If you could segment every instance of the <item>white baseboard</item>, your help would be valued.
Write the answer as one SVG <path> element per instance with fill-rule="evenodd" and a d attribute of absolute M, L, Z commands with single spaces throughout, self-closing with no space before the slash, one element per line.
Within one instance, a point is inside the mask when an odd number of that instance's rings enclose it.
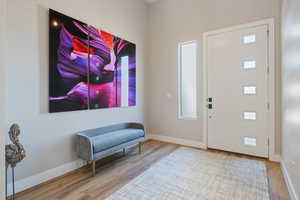
<path fill-rule="evenodd" d="M 199 148 L 206 149 L 206 146 L 201 142 L 196 141 L 192 140 L 188 140 L 180 138 L 176 138 L 162 135 L 152 134 L 148 134 L 147 137 L 147 139 L 151 139 L 166 142 L 171 143 L 178 144 L 186 146 L 194 147 Z"/>
<path fill-rule="evenodd" d="M 288 172 L 285 164 L 283 160 L 281 163 L 281 167 L 285 181 L 291 198 L 291 200 L 299 200 L 299 199 L 296 192 L 293 184 L 289 174 Z"/>
<path fill-rule="evenodd" d="M 155 140 L 172 143 L 188 146 L 200 148 L 205 149 L 207 149 L 207 146 L 203 143 L 196 141 L 192 140 L 188 140 L 180 138 L 176 138 L 162 135 L 152 134 L 147 134 L 146 139 L 147 140 L 153 139 Z M 281 155 L 277 154 L 272 154 L 274 155 L 270 155 L 269 160 L 275 162 L 281 162 Z"/>
<path fill-rule="evenodd" d="M 25 190 L 45 182 L 57 177 L 61 176 L 65 174 L 81 167 L 85 165 L 85 162 L 81 160 L 75 160 L 75 161 L 68 163 L 67 163 L 63 165 L 46 171 L 29 177 L 19 180 L 15 182 L 15 192 L 17 193 Z M 8 196 L 12 195 L 12 183 L 8 184 Z"/>
<path fill-rule="evenodd" d="M 269 160 L 275 162 L 279 162 L 280 164 L 281 160 L 281 156 L 278 154 L 273 154 L 275 155 L 270 155 Z"/>

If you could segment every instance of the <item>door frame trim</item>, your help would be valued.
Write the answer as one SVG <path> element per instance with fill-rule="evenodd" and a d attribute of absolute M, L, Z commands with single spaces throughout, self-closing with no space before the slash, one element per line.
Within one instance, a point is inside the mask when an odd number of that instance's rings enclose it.
<path fill-rule="evenodd" d="M 203 142 L 205 147 L 208 148 L 208 114 L 206 106 L 207 106 L 208 90 L 208 70 L 207 61 L 208 43 L 207 45 L 208 37 L 210 36 L 227 32 L 234 31 L 241 29 L 249 28 L 264 25 L 268 25 L 269 31 L 268 52 L 269 50 L 268 57 L 269 66 L 268 87 L 269 114 L 268 121 L 268 127 L 269 147 L 268 145 L 269 154 L 268 156 L 270 160 L 277 156 L 275 149 L 275 89 L 275 27 L 274 18 L 266 19 L 245 24 L 239 25 L 217 30 L 207 32 L 203 33 L 203 67 L 202 71 L 203 85 L 203 106 L 204 110 L 203 115 Z"/>

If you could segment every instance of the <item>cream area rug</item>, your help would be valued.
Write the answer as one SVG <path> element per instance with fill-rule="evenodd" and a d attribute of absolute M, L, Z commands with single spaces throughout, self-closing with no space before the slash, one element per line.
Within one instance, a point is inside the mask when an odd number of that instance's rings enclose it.
<path fill-rule="evenodd" d="M 220 154 L 212 153 L 184 147 L 183 146 L 166 157 L 159 161 L 143 173 L 106 199 L 107 200 L 269 200 L 268 181 L 265 163 L 259 161 L 244 159 Z"/>

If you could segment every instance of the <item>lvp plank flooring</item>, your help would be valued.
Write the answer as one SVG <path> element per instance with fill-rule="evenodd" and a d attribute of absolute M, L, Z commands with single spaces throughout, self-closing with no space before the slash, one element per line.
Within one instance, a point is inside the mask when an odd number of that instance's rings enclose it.
<path fill-rule="evenodd" d="M 84 167 L 52 180 L 29 189 L 16 195 L 16 200 L 100 200 L 104 199 L 142 173 L 158 161 L 182 146 L 180 145 L 172 144 L 151 140 L 144 143 L 142 147 L 142 153 L 138 154 L 138 148 L 134 147 L 135 148 L 128 149 L 125 156 L 121 153 L 117 153 L 104 159 L 98 161 L 97 164 L 96 175 L 92 177 L 92 171 L 90 167 Z M 262 161 L 266 164 L 269 182 L 271 200 L 289 200 L 290 198 L 282 174 L 279 163 L 271 162 L 267 160 L 248 156 L 213 150 L 206 150 L 218 154 L 225 154 L 245 158 L 258 160 Z"/>

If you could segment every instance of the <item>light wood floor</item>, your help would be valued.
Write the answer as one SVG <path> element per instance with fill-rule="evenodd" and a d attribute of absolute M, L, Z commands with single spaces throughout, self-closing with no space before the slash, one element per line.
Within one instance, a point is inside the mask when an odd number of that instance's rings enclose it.
<path fill-rule="evenodd" d="M 91 168 L 85 167 L 50 181 L 18 194 L 16 200 L 96 200 L 100 200 L 104 199 L 134 178 L 146 170 L 155 163 L 180 147 L 180 145 L 165 143 L 151 140 L 143 144 L 142 153 L 138 155 L 138 148 L 133 148 L 128 150 L 126 156 L 123 156 L 121 152 L 97 162 L 97 173 L 95 177 L 91 177 Z M 212 150 L 207 150 L 219 154 L 228 154 L 239 157 L 260 160 L 266 163 L 268 171 L 268 176 L 271 196 L 271 200 L 290 200 L 285 183 L 278 163 L 274 163 L 266 160 L 247 156 Z"/>

